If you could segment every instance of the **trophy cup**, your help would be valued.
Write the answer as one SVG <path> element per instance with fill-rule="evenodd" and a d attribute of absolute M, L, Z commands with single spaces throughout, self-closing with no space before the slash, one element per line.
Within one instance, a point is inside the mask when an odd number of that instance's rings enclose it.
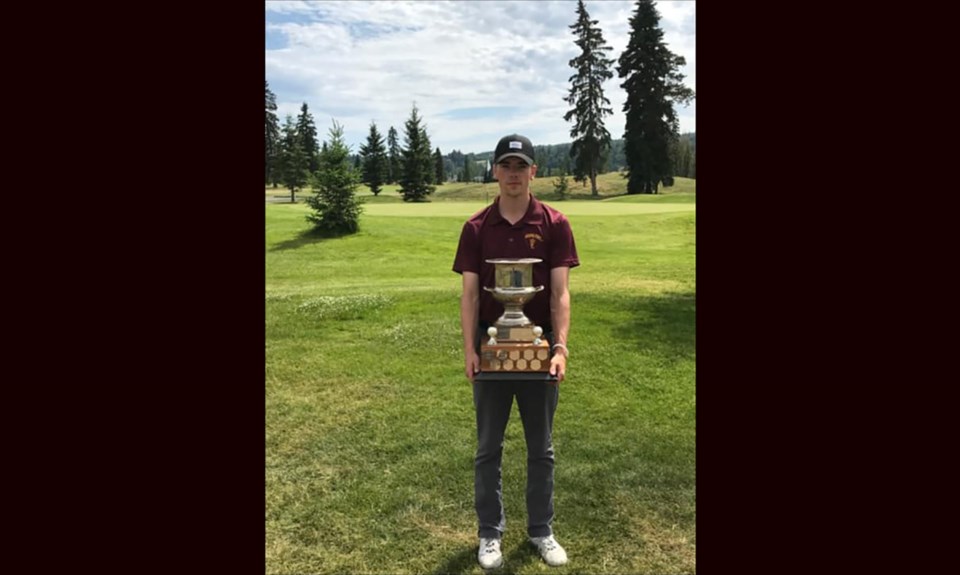
<path fill-rule="evenodd" d="M 543 336 L 543 328 L 535 325 L 523 312 L 523 308 L 544 286 L 533 286 L 533 264 L 543 261 L 535 258 L 518 259 L 490 259 L 485 261 L 495 265 L 495 286 L 491 288 L 484 286 L 484 290 L 490 292 L 493 298 L 504 306 L 504 312 L 487 331 L 488 340 L 482 341 L 480 346 L 481 374 L 497 375 L 496 379 L 530 379 L 532 375 L 540 379 L 554 379 L 548 374 L 550 363 L 550 346 Z M 516 377 L 524 374 L 528 377 Z"/>

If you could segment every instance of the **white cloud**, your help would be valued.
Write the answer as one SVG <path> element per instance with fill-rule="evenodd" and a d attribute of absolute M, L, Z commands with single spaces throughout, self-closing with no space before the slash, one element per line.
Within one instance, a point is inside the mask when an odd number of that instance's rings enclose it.
<path fill-rule="evenodd" d="M 279 116 L 295 115 L 306 101 L 324 140 L 333 117 L 344 126 L 346 138 L 354 152 L 365 138 L 372 120 L 385 135 L 391 125 L 401 134 L 415 100 L 434 146 L 446 153 L 455 148 L 468 153 L 491 150 L 501 135 L 515 131 L 527 134 L 537 144 L 569 142 L 569 124 L 562 119 L 571 68 L 566 63 L 578 53 L 569 27 L 575 20 L 575 1 L 535 2 L 379 2 L 352 1 L 346 2 L 266 2 L 266 27 L 269 48 L 265 55 L 267 79 L 277 98 Z M 695 90 L 695 2 L 658 2 L 664 37 L 671 50 L 685 57 L 687 82 Z M 634 2 L 586 1 L 587 11 L 597 20 L 615 59 L 626 46 Z M 615 75 L 604 87 L 615 113 L 605 120 L 613 138 L 622 137 L 624 94 Z M 694 106 L 679 110 L 682 131 L 695 131 Z M 284 39 L 283 48 L 272 49 L 270 37 Z M 465 109 L 491 109 L 476 117 Z"/>

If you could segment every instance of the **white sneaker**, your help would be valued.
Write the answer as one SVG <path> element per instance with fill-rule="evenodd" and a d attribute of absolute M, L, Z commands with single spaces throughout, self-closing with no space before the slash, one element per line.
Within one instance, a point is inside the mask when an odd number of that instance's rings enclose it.
<path fill-rule="evenodd" d="M 551 566 L 557 566 L 564 565 L 568 559 L 565 551 L 561 545 L 556 541 L 553 535 L 543 537 L 534 537 L 530 538 L 531 543 L 539 550 L 541 556 L 546 563 Z"/>
<path fill-rule="evenodd" d="M 501 550 L 501 540 L 493 538 L 480 538 L 480 542 L 478 554 L 478 561 L 481 567 L 485 569 L 491 569 L 501 567 L 503 560 Z"/>

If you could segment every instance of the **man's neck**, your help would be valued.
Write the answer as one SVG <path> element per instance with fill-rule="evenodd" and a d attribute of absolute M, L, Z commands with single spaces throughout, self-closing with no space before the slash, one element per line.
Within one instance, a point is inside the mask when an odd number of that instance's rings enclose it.
<path fill-rule="evenodd" d="M 531 200 L 531 194 L 528 192 L 514 198 L 507 197 L 500 193 L 499 202 L 499 210 L 502 217 L 512 225 L 517 223 L 525 215 Z"/>

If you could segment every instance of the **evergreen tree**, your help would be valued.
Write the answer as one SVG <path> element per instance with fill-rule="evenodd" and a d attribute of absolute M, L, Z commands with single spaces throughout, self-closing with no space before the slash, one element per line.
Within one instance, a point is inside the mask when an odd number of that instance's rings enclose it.
<path fill-rule="evenodd" d="M 590 19 L 582 0 L 578 0 L 577 9 L 578 18 L 576 23 L 570 26 L 577 39 L 575 43 L 581 50 L 581 54 L 568 62 L 577 72 L 569 79 L 571 86 L 566 102 L 574 106 L 564 116 L 565 121 L 575 120 L 569 135 L 575 139 L 570 149 L 570 155 L 574 160 L 574 174 L 579 181 L 589 178 L 593 195 L 598 196 L 596 178 L 608 156 L 611 138 L 603 122 L 603 116 L 613 114 L 612 108 L 606 107 L 611 103 L 603 94 L 602 83 L 613 76 L 609 66 L 615 61 L 604 57 L 605 52 L 612 50 L 604 41 L 601 31 L 597 26 L 598 21 Z"/>
<path fill-rule="evenodd" d="M 464 154 L 458 150 L 454 148 L 447 156 L 452 164 L 455 166 L 461 165 L 463 160 Z"/>
<path fill-rule="evenodd" d="M 431 154 L 425 128 L 420 125 L 421 119 L 415 104 L 410 117 L 405 124 L 405 148 L 401 150 L 402 162 L 400 182 L 400 191 L 405 201 L 426 201 L 426 196 L 434 192 L 434 186 L 430 185 L 433 174 Z"/>
<path fill-rule="evenodd" d="M 556 195 L 558 200 L 565 200 L 568 192 L 569 186 L 566 176 L 566 172 L 562 169 L 559 176 L 554 182 L 554 191 Z"/>
<path fill-rule="evenodd" d="M 695 153 L 691 159 L 691 161 L 689 169 L 689 177 L 695 179 L 696 177 L 696 156 Z"/>
<path fill-rule="evenodd" d="M 268 82 L 265 81 L 265 102 L 266 114 L 265 137 L 265 183 L 272 183 L 275 188 L 279 180 L 279 172 L 277 168 L 280 145 L 280 131 L 278 119 L 276 113 L 277 108 L 275 95 L 269 88 Z"/>
<path fill-rule="evenodd" d="M 374 196 L 379 195 L 388 173 L 388 158 L 384 140 L 378 131 L 375 123 L 371 122 L 369 134 L 365 144 L 360 147 L 360 156 L 362 160 L 362 180 L 370 189 Z"/>
<path fill-rule="evenodd" d="M 359 217 L 363 208 L 354 193 L 359 181 L 359 176 L 350 163 L 349 150 L 343 140 L 343 129 L 335 120 L 329 132 L 330 141 L 325 143 L 319 158 L 319 167 L 312 179 L 313 194 L 306 200 L 314 212 L 307 215 L 307 219 L 314 224 L 314 230 L 324 236 L 333 236 L 354 233 L 359 230 Z"/>
<path fill-rule="evenodd" d="M 387 183 L 395 184 L 400 180 L 402 172 L 401 165 L 401 155 L 398 140 L 398 134 L 395 128 L 391 126 L 388 131 L 388 152 L 389 160 L 388 164 L 389 168 L 389 173 Z"/>
<path fill-rule="evenodd" d="M 695 142 L 696 133 L 688 133 L 681 136 L 681 138 L 685 143 L 688 154 L 687 156 L 683 176 L 690 178 L 695 178 L 696 149 Z"/>
<path fill-rule="evenodd" d="M 436 174 L 434 157 L 431 151 L 432 147 L 430 140 L 426 131 L 425 127 L 421 127 L 421 149 L 427 153 L 420 155 L 423 160 L 423 168 L 425 176 L 425 182 L 428 184 L 435 184 L 440 183 L 435 181 Z"/>
<path fill-rule="evenodd" d="M 485 166 L 483 179 L 483 183 L 490 183 L 494 181 L 492 169 L 492 162 L 489 160 L 487 160 Z"/>
<path fill-rule="evenodd" d="M 312 115 L 309 113 L 307 104 L 304 101 L 297 119 L 297 131 L 300 136 L 304 152 L 308 160 L 308 169 L 312 175 L 318 168 L 318 135 Z"/>
<path fill-rule="evenodd" d="M 308 181 L 308 161 L 302 145 L 301 139 L 291 116 L 286 115 L 280 149 L 280 181 L 291 191 L 291 203 L 294 203 L 296 190 L 301 189 Z"/>
<path fill-rule="evenodd" d="M 685 59 L 672 53 L 663 41 L 663 33 L 659 26 L 660 15 L 656 9 L 653 0 L 638 0 L 635 13 L 630 20 L 631 32 L 627 47 L 619 58 L 618 75 L 626 80 L 620 85 L 628 92 L 623 108 L 626 113 L 625 144 L 625 156 L 628 172 L 628 194 L 656 193 L 659 182 L 673 174 L 669 150 L 671 143 L 677 136 L 680 127 L 673 103 L 686 104 L 694 98 L 694 92 L 682 83 L 684 76 L 678 69 L 685 64 Z"/>
<path fill-rule="evenodd" d="M 446 178 L 445 171 L 444 159 L 438 146 L 434 152 L 435 174 L 435 183 L 439 185 L 443 184 Z"/>
<path fill-rule="evenodd" d="M 452 161 L 448 155 L 443 156 L 444 173 L 444 182 L 451 181 L 456 181 L 457 179 L 458 166 Z"/>
<path fill-rule="evenodd" d="M 682 177 L 691 177 L 691 170 L 694 154 L 690 139 L 684 135 L 676 139 L 672 147 L 671 156 L 673 159 L 674 175 Z"/>
<path fill-rule="evenodd" d="M 462 182 L 471 182 L 473 178 L 473 174 L 471 168 L 472 160 L 469 154 L 466 154 L 463 159 L 463 171 Z"/>

